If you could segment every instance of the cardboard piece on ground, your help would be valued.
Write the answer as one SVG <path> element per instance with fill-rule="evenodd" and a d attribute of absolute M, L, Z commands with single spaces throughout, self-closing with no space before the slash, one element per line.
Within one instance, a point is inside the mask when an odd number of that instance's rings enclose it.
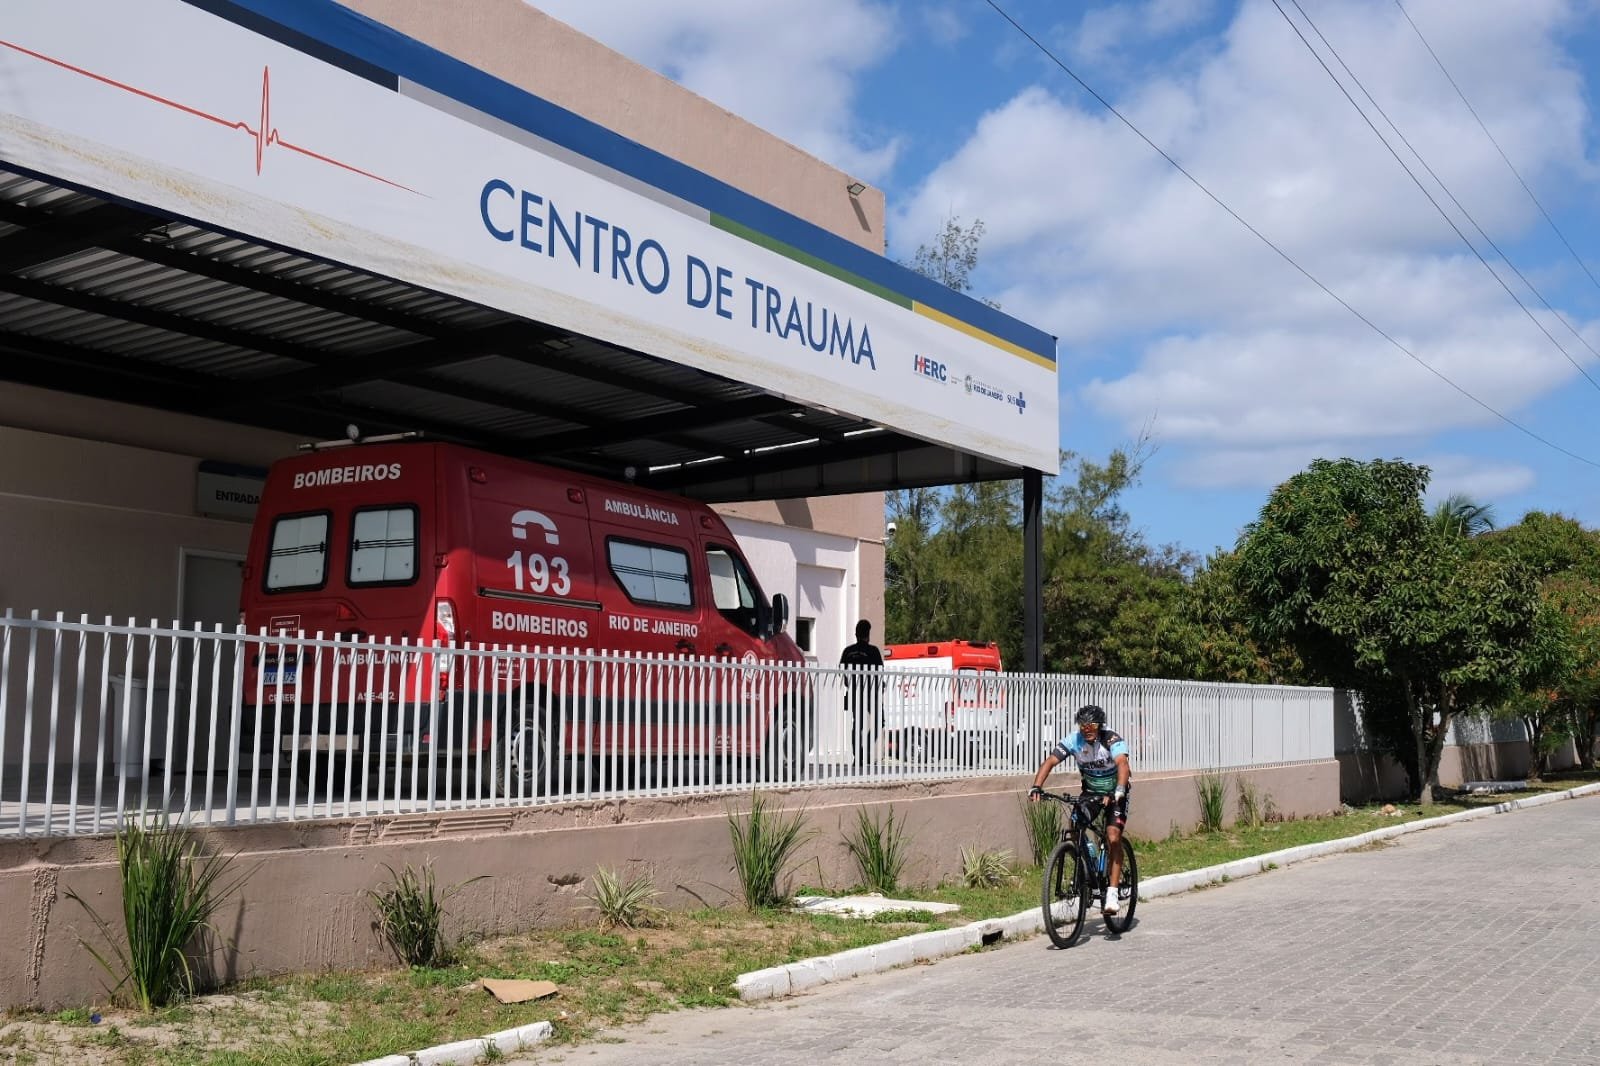
<path fill-rule="evenodd" d="M 547 997 L 558 993 L 558 987 L 554 982 L 516 979 L 485 979 L 480 979 L 481 985 L 503 1004 L 513 1004 Z"/>

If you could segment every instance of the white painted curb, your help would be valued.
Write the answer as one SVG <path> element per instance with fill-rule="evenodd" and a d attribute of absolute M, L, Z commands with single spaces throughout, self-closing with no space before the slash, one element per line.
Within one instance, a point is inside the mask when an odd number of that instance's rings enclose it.
<path fill-rule="evenodd" d="M 809 959 L 740 975 L 733 984 L 741 999 L 751 1001 L 782 997 L 833 981 L 961 953 L 977 944 L 1031 936 L 1044 931 L 1041 909 L 1035 908 L 1012 916 L 980 921 L 964 926 L 921 933 L 831 956 Z M 1351 837 L 1295 847 L 1200 869 L 1153 878 L 1140 884 L 1141 900 L 1184 892 L 1200 886 L 1248 876 L 1315 857 L 1348 851 L 1412 832 L 1556 802 L 1600 792 L 1600 784 L 1592 784 L 1472 810 L 1394 825 Z"/>
<path fill-rule="evenodd" d="M 501 1056 L 532 1049 L 548 1040 L 554 1031 L 550 1021 L 541 1021 L 478 1038 L 443 1044 L 411 1053 L 392 1055 L 356 1064 L 356 1066 L 470 1066 L 488 1057 L 492 1045 Z"/>

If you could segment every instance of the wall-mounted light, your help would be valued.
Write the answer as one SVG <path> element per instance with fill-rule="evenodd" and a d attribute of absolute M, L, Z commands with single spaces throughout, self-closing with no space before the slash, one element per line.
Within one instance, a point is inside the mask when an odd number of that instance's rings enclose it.
<path fill-rule="evenodd" d="M 847 185 L 847 191 L 851 197 L 858 197 L 864 192 L 866 188 L 865 184 L 855 180 Z"/>

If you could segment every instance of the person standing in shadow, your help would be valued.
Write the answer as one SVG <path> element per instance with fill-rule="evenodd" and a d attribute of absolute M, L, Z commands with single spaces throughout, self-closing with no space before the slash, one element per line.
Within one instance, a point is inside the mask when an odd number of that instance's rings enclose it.
<path fill-rule="evenodd" d="M 855 625 L 856 642 L 846 647 L 841 655 L 840 664 L 846 671 L 845 683 L 854 763 L 857 768 L 865 767 L 875 756 L 882 683 L 881 673 L 883 661 L 880 651 L 871 641 L 871 623 L 863 618 Z"/>

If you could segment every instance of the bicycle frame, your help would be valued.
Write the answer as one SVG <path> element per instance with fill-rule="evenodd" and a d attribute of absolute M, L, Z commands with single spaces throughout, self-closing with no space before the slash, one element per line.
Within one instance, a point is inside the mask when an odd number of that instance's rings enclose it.
<path fill-rule="evenodd" d="M 1055 849 L 1045 865 L 1041 897 L 1045 928 L 1058 948 L 1071 947 L 1080 935 L 1090 901 L 1127 886 L 1126 906 L 1119 915 L 1105 915 L 1106 928 L 1115 935 L 1130 929 L 1137 891 L 1137 867 L 1130 841 L 1122 840 L 1121 882 L 1116 886 L 1108 883 L 1108 808 L 1098 796 L 1073 796 L 1041 791 L 1040 795 L 1067 805 L 1071 811 L 1066 825 L 1061 829 Z M 1101 845 L 1091 858 L 1088 840 L 1092 835 Z M 1058 909 L 1066 904 L 1072 913 L 1063 916 Z M 1070 857 L 1070 874 L 1065 868 Z"/>

